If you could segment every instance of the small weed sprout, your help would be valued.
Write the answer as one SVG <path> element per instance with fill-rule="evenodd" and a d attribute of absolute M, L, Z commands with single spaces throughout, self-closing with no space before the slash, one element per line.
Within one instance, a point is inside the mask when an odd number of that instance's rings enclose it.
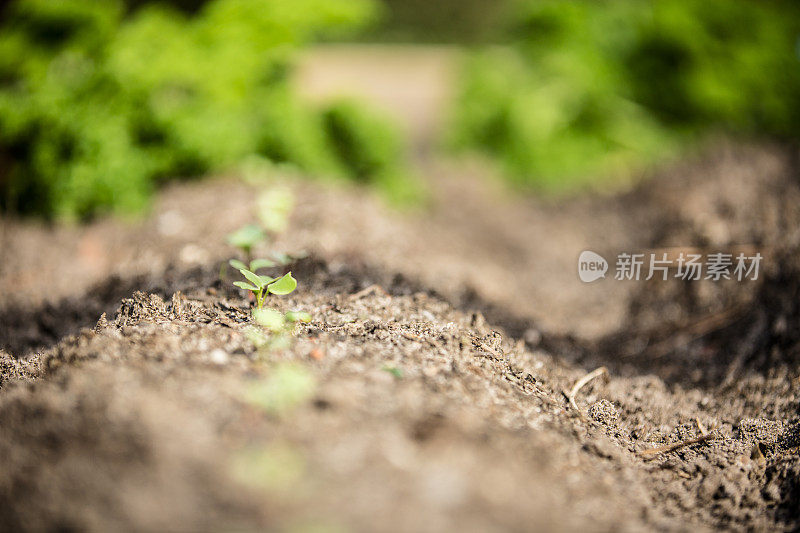
<path fill-rule="evenodd" d="M 392 375 L 396 379 L 402 379 L 404 375 L 403 370 L 397 367 L 396 367 L 386 365 L 382 367 L 382 370 Z"/>
<path fill-rule="evenodd" d="M 253 318 L 259 327 L 252 327 L 247 330 L 247 338 L 260 350 L 273 351 L 288 348 L 291 344 L 291 335 L 296 324 L 300 322 L 306 323 L 311 321 L 311 315 L 305 312 L 291 311 L 284 314 L 272 309 L 253 309 Z"/>
<path fill-rule="evenodd" d="M 279 234 L 284 232 L 288 225 L 290 215 L 294 207 L 294 197 L 292 193 L 289 189 L 281 187 L 277 187 L 272 189 L 262 192 L 257 201 L 258 216 L 264 229 L 271 234 Z"/>
<path fill-rule="evenodd" d="M 297 322 L 311 322 L 311 317 L 307 312 L 291 311 L 283 314 L 276 310 L 263 308 L 266 298 L 269 294 L 280 295 L 288 295 L 296 289 L 297 283 L 291 272 L 276 278 L 256 273 L 261 269 L 287 265 L 306 256 L 304 252 L 290 254 L 279 252 L 271 253 L 272 259 L 252 259 L 253 249 L 286 230 L 291 212 L 294 206 L 294 196 L 288 188 L 275 188 L 261 193 L 257 202 L 257 214 L 261 225 L 246 225 L 228 236 L 228 243 L 240 249 L 246 257 L 248 262 L 237 259 L 228 260 L 228 264 L 239 271 L 247 281 L 236 281 L 232 283 L 237 287 L 252 292 L 257 305 L 252 312 L 253 320 L 257 325 L 247 329 L 246 334 L 251 343 L 260 350 L 265 349 L 271 351 L 288 347 L 291 343 L 291 334 Z"/>
<path fill-rule="evenodd" d="M 227 242 L 240 250 L 247 262 L 236 259 L 229 260 L 229 264 L 238 270 L 247 270 L 254 272 L 261 268 L 266 268 L 278 265 L 283 266 L 289 265 L 296 260 L 308 257 L 305 252 L 286 253 L 282 252 L 273 252 L 270 259 L 253 259 L 253 251 L 257 248 L 267 244 L 277 236 L 285 231 L 288 225 L 290 215 L 295 203 L 294 196 L 289 188 L 282 187 L 277 187 L 263 191 L 256 202 L 256 213 L 261 224 L 250 224 L 242 227 L 227 236 Z M 224 263 L 220 269 L 220 278 L 224 279 L 227 275 L 227 267 Z"/>
<path fill-rule="evenodd" d="M 249 281 L 247 282 L 240 281 L 232 282 L 235 286 L 253 293 L 255 297 L 258 310 L 263 310 L 263 306 L 265 298 L 268 294 L 281 295 L 287 295 L 294 291 L 297 286 L 297 281 L 292 276 L 290 272 L 279 278 L 274 278 L 267 276 L 261 276 L 247 269 L 240 269 L 240 273 Z"/>
<path fill-rule="evenodd" d="M 267 236 L 262 228 L 254 224 L 250 224 L 242 227 L 227 236 L 227 242 L 231 245 L 241 250 L 248 259 L 250 259 L 253 248 L 262 242 L 266 240 Z"/>
<path fill-rule="evenodd" d="M 254 259 L 248 264 L 236 259 L 231 259 L 229 262 L 230 266 L 240 271 L 244 270 L 248 270 L 255 273 L 260 269 L 274 267 L 277 263 L 268 259 Z"/>

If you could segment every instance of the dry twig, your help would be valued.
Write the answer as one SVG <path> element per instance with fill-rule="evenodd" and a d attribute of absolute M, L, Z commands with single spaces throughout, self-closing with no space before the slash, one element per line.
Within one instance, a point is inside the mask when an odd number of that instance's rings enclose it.
<path fill-rule="evenodd" d="M 600 367 L 584 376 L 576 382 L 570 392 L 566 394 L 568 400 L 573 409 L 583 418 L 583 414 L 579 409 L 575 401 L 575 397 L 582 387 L 583 387 L 592 380 L 601 375 L 608 375 L 607 367 Z"/>
<path fill-rule="evenodd" d="M 701 434 L 700 436 L 689 439 L 683 441 L 662 446 L 650 449 L 643 450 L 639 452 L 639 456 L 649 457 L 678 450 L 687 446 L 700 443 L 705 442 L 713 437 L 716 425 L 712 426 L 709 432 L 699 420 L 700 419 L 695 419 Z"/>
<path fill-rule="evenodd" d="M 353 294 L 349 298 L 349 300 L 353 301 L 369 295 L 375 293 L 377 293 L 383 296 L 388 296 L 388 292 L 384 288 L 377 284 L 373 284 Z"/>

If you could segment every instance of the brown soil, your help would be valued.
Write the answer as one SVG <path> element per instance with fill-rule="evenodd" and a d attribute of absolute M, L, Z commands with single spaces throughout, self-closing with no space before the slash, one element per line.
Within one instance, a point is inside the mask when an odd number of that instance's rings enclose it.
<path fill-rule="evenodd" d="M 375 530 L 382 531 L 790 529 L 800 528 L 800 417 L 800 191 L 795 154 L 783 147 L 724 144 L 693 160 L 665 170 L 633 193 L 554 204 L 513 197 L 485 182 L 478 163 L 437 162 L 427 172 L 436 190 L 431 209 L 406 214 L 390 211 L 365 191 L 306 183 L 294 185 L 299 202 L 291 228 L 273 247 L 311 254 L 290 267 L 301 284 L 295 294 L 269 302 L 274 308 L 308 310 L 314 320 L 295 329 L 292 347 L 268 352 L 255 349 L 249 334 L 248 300 L 219 276 L 219 265 L 231 255 L 223 235 L 251 219 L 253 187 L 229 178 L 167 189 L 146 221 L 131 223 L 105 219 L 83 227 L 52 228 L 3 219 L 0 296 L 0 530 Z M 766 260 L 760 281 L 743 283 L 615 282 L 580 283 L 574 271 L 578 252 L 589 248 L 605 255 L 678 246 L 718 251 L 737 245 L 762 249 Z M 576 412 L 566 397 L 578 379 L 601 365 L 609 371 L 576 391 Z M 641 451 L 688 440 L 696 443 L 644 456 Z"/>

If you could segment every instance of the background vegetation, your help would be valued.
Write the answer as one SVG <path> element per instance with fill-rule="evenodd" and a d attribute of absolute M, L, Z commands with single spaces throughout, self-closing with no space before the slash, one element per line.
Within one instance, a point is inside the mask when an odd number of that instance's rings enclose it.
<path fill-rule="evenodd" d="M 800 16 L 797 3 L 741 0 L 661 0 L 652 3 L 634 0 L 594 1 L 524 0 L 515 3 L 508 32 L 509 46 L 477 50 L 468 60 L 459 103 L 454 114 L 451 141 L 457 147 L 476 148 L 499 159 L 513 183 L 558 193 L 598 183 L 599 177 L 622 179 L 638 168 L 674 152 L 711 131 L 796 138 L 800 133 Z"/>
<path fill-rule="evenodd" d="M 145 207 L 153 190 L 166 180 L 193 177 L 227 169 L 252 156 L 297 167 L 312 175 L 342 177 L 377 186 L 395 200 L 415 201 L 420 189 L 405 169 L 403 141 L 394 125 L 356 101 L 337 102 L 322 110 L 302 105 L 290 90 L 291 61 L 297 49 L 313 41 L 351 39 L 455 44 L 470 47 L 447 135 L 449 144 L 457 149 L 478 150 L 497 159 L 512 183 L 539 191 L 561 193 L 626 179 L 643 167 L 677 152 L 711 132 L 796 139 L 800 133 L 800 6 L 787 0 L 661 0 L 652 3 L 633 0 L 439 0 L 175 0 L 154 5 L 148 0 L 14 0 L 0 3 L 0 210 L 63 219 L 84 219 L 106 211 L 134 213 Z"/>
<path fill-rule="evenodd" d="M 82 219 L 104 211 L 136 212 L 146 205 L 151 191 L 164 180 L 201 175 L 228 167 L 255 153 L 277 163 L 290 163 L 314 174 L 351 177 L 399 191 L 413 188 L 392 183 L 404 180 L 400 169 L 400 140 L 384 120 L 349 102 L 318 111 L 303 107 L 291 93 L 288 79 L 293 51 L 314 38 L 341 36 L 369 23 L 376 16 L 376 6 L 369 0 L 216 0 L 202 3 L 183 2 L 183 12 L 168 6 L 129 6 L 118 0 L 17 0 L 4 7 L 0 32 L 0 206 L 5 210 L 49 217 Z M 378 131 L 379 143 L 370 133 Z"/>

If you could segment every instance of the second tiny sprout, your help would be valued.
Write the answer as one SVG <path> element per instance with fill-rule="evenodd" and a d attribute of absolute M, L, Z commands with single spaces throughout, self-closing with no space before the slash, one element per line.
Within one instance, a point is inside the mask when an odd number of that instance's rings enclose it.
<path fill-rule="evenodd" d="M 266 260 L 257 260 L 252 262 L 249 269 L 242 261 L 232 260 L 229 262 L 235 269 L 236 267 L 249 282 L 239 281 L 233 282 L 234 285 L 242 289 L 252 292 L 255 296 L 257 309 L 262 311 L 265 299 L 268 294 L 283 295 L 288 295 L 296 289 L 297 285 L 296 279 L 292 277 L 291 272 L 277 278 L 259 275 L 252 271 L 264 267 L 271 266 L 270 262 Z"/>

